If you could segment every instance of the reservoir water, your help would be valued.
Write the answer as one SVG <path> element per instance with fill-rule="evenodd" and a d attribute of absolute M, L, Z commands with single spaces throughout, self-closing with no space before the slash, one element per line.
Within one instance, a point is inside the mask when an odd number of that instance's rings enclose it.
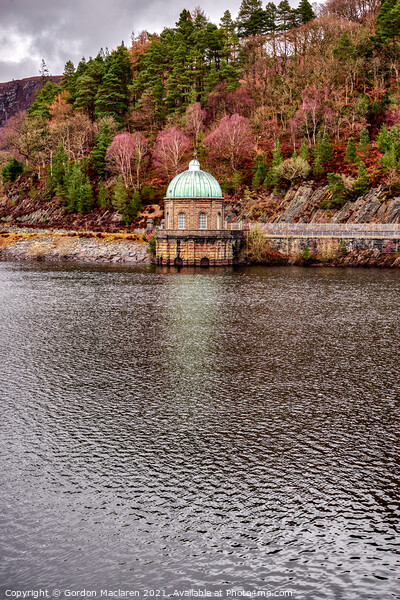
<path fill-rule="evenodd" d="M 266 268 L 167 271 L 148 267 L 140 269 L 13 263 L 0 263 L 0 358 L 1 362 L 0 427 L 1 475 L 0 598 L 15 590 L 58 589 L 63 599 L 68 591 L 135 590 L 145 597 L 183 592 L 206 590 L 221 597 L 241 597 L 252 592 L 292 592 L 296 600 L 400 598 L 399 519 L 400 271 L 381 270 Z"/>

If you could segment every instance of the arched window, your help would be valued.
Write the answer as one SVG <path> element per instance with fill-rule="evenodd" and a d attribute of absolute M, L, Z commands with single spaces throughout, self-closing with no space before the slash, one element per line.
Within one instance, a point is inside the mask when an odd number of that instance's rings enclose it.
<path fill-rule="evenodd" d="M 178 228 L 181 229 L 185 229 L 185 213 L 182 212 L 178 214 Z"/>
<path fill-rule="evenodd" d="M 199 215 L 199 229 L 206 229 L 207 227 L 207 220 L 206 213 L 202 212 Z"/>
<path fill-rule="evenodd" d="M 217 228 L 218 230 L 221 229 L 221 213 L 218 212 L 217 215 Z"/>
<path fill-rule="evenodd" d="M 170 212 L 167 212 L 167 229 L 170 229 Z"/>

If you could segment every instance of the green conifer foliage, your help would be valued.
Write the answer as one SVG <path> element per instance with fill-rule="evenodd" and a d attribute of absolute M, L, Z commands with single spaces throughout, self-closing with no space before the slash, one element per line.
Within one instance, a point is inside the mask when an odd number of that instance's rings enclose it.
<path fill-rule="evenodd" d="M 302 142 L 302 144 L 298 153 L 299 156 L 305 160 L 308 161 L 310 156 L 308 144 L 306 139 L 304 138 Z"/>
<path fill-rule="evenodd" d="M 252 189 L 256 189 L 260 187 L 263 183 L 267 174 L 268 168 L 266 162 L 266 158 L 264 154 L 260 155 L 257 155 L 253 168 Z"/>
<path fill-rule="evenodd" d="M 66 153 L 62 144 L 59 144 L 53 157 L 50 172 L 50 176 L 49 185 L 51 193 L 55 192 L 60 196 L 65 196 L 66 191 L 65 186 L 66 172 L 68 165 L 68 156 Z"/>
<path fill-rule="evenodd" d="M 332 52 L 334 57 L 341 60 L 348 60 L 353 58 L 355 52 L 353 44 L 348 34 L 344 32 L 337 42 Z"/>
<path fill-rule="evenodd" d="M 274 143 L 274 147 L 272 153 L 273 157 L 272 162 L 272 167 L 276 167 L 280 165 L 283 161 L 283 157 L 281 152 L 279 139 Z"/>
<path fill-rule="evenodd" d="M 316 159 L 320 154 L 320 148 L 322 140 L 321 132 L 318 130 L 316 137 L 315 144 L 313 149 L 314 159 Z"/>
<path fill-rule="evenodd" d="M 314 19 L 315 18 L 315 14 L 313 10 L 311 5 L 308 0 L 301 0 L 300 4 L 297 10 L 298 14 L 300 15 L 301 23 L 306 23 Z"/>
<path fill-rule="evenodd" d="M 347 191 L 344 184 L 343 178 L 339 174 L 335 173 L 328 173 L 327 177 L 328 179 L 328 188 L 331 192 L 332 195 L 329 206 L 324 206 L 324 208 L 330 208 L 339 207 L 346 203 L 347 195 Z"/>
<path fill-rule="evenodd" d="M 277 29 L 277 9 L 276 5 L 272 2 L 268 2 L 265 9 L 264 24 L 266 34 L 267 33 L 275 32 Z"/>
<path fill-rule="evenodd" d="M 238 49 L 239 38 L 236 32 L 236 28 L 229 10 L 226 10 L 220 22 L 220 32 L 222 45 L 221 52 L 221 56 L 229 63 L 235 61 L 235 56 Z"/>
<path fill-rule="evenodd" d="M 395 144 L 391 143 L 385 151 L 384 155 L 381 159 L 382 167 L 386 170 L 398 169 L 398 163 L 396 149 Z"/>
<path fill-rule="evenodd" d="M 73 63 L 69 59 L 65 65 L 62 79 L 60 83 L 62 89 L 68 91 L 72 95 L 73 93 L 75 76 L 75 68 Z"/>
<path fill-rule="evenodd" d="M 366 154 L 369 152 L 370 148 L 370 141 L 368 129 L 364 128 L 363 128 L 360 133 L 360 140 L 359 149 L 362 154 Z"/>
<path fill-rule="evenodd" d="M 76 210 L 80 213 L 84 213 L 90 211 L 93 206 L 93 193 L 90 181 L 88 176 L 84 175 L 84 177 L 81 186 L 79 197 L 76 206 Z"/>
<path fill-rule="evenodd" d="M 385 124 L 383 124 L 378 134 L 377 139 L 377 143 L 378 149 L 382 152 L 386 152 L 390 146 L 391 144 L 391 137 L 389 132 Z"/>
<path fill-rule="evenodd" d="M 106 72 L 103 78 L 102 83 L 97 92 L 95 100 L 95 116 L 98 117 L 109 115 L 113 116 L 117 122 L 122 123 L 127 112 L 129 103 L 129 95 L 128 86 L 131 80 L 131 71 L 128 52 L 122 44 L 117 50 L 106 59 Z"/>
<path fill-rule="evenodd" d="M 99 185 L 97 201 L 99 206 L 104 209 L 108 209 L 110 207 L 110 203 L 108 195 L 108 191 L 103 181 L 100 181 Z"/>
<path fill-rule="evenodd" d="M 279 167 L 283 162 L 283 156 L 281 152 L 279 140 L 276 140 L 272 152 L 272 163 L 271 168 L 267 171 L 266 176 L 262 185 L 267 188 L 275 188 L 278 186 L 280 179 L 279 174 L 278 176 Z"/>
<path fill-rule="evenodd" d="M 357 179 L 355 184 L 354 191 L 355 196 L 357 197 L 361 196 L 367 192 L 369 188 L 369 177 L 367 169 L 365 163 L 361 162 L 359 163 Z"/>
<path fill-rule="evenodd" d="M 240 72 L 238 68 L 234 64 L 226 62 L 225 60 L 222 60 L 220 69 L 219 74 L 220 72 L 220 78 L 226 83 L 226 87 L 228 91 L 234 91 L 239 87 Z"/>
<path fill-rule="evenodd" d="M 137 216 L 138 212 L 142 207 L 141 197 L 138 191 L 135 191 L 131 199 L 126 208 L 124 213 L 123 218 L 125 225 L 129 225 L 132 220 Z"/>
<path fill-rule="evenodd" d="M 322 163 L 328 162 L 328 161 L 332 160 L 333 155 L 332 154 L 332 149 L 329 140 L 328 134 L 326 133 L 325 133 L 319 145 L 319 155 Z"/>
<path fill-rule="evenodd" d="M 76 109 L 84 111 L 92 119 L 94 118 L 95 100 L 98 87 L 95 81 L 88 72 L 86 72 L 76 79 L 74 90 L 75 97 L 74 106 Z"/>
<path fill-rule="evenodd" d="M 109 127 L 107 123 L 103 123 L 100 134 L 97 139 L 91 154 L 91 159 L 92 165 L 97 174 L 103 179 L 105 175 L 106 162 L 105 158 L 107 149 L 111 142 Z"/>
<path fill-rule="evenodd" d="M 325 173 L 324 169 L 322 165 L 322 160 L 320 154 L 318 153 L 314 160 L 313 174 L 316 176 L 322 175 Z"/>
<path fill-rule="evenodd" d="M 89 178 L 83 171 L 83 164 L 76 162 L 69 165 L 66 170 L 65 184 L 66 190 L 66 201 L 65 210 L 70 213 L 75 212 L 84 213 L 90 211 L 93 205 L 93 194 Z"/>
<path fill-rule="evenodd" d="M 346 150 L 345 159 L 349 162 L 354 163 L 358 161 L 358 156 L 356 150 L 356 148 L 354 142 L 353 137 L 350 137 L 348 141 L 347 147 Z"/>
<path fill-rule="evenodd" d="M 314 161 L 313 174 L 316 176 L 323 175 L 325 172 L 323 166 L 323 157 L 321 151 L 321 149 L 323 142 L 322 136 L 319 130 L 316 137 L 316 142 L 314 146 L 313 152 L 314 156 Z"/>
<path fill-rule="evenodd" d="M 14 158 L 13 158 L 2 168 L 2 177 L 3 183 L 9 183 L 13 182 L 22 174 L 23 170 L 23 164 Z"/>
<path fill-rule="evenodd" d="M 276 19 L 277 27 L 278 31 L 286 31 L 297 25 L 296 24 L 297 18 L 296 11 L 292 9 L 288 1 L 289 0 L 281 0 L 277 7 Z"/>
<path fill-rule="evenodd" d="M 43 87 L 38 89 L 35 95 L 34 101 L 27 111 L 29 116 L 36 118 L 38 117 L 46 119 L 50 119 L 50 113 L 49 109 L 54 100 L 58 94 L 62 91 L 60 86 L 50 80 L 51 81 L 47 81 Z"/>
<path fill-rule="evenodd" d="M 206 85 L 205 90 L 206 94 L 208 94 L 214 90 L 214 89 L 218 84 L 220 80 L 220 73 L 217 69 L 215 63 L 216 62 L 212 62 L 207 76 L 205 79 L 205 83 Z"/>
<path fill-rule="evenodd" d="M 242 0 L 237 19 L 237 24 L 238 32 L 240 37 L 244 37 L 250 35 L 255 35 L 249 29 L 253 29 L 255 23 L 251 23 L 251 19 L 255 13 L 258 15 L 258 19 L 263 10 L 262 4 L 261 0 Z"/>
<path fill-rule="evenodd" d="M 125 213 L 127 206 L 129 202 L 129 196 L 124 184 L 123 180 L 121 175 L 119 175 L 117 181 L 112 202 L 113 207 L 121 214 Z"/>
<path fill-rule="evenodd" d="M 377 25 L 377 36 L 383 41 L 396 40 L 400 39 L 400 0 L 383 0 L 381 7 L 379 11 L 376 23 Z"/>

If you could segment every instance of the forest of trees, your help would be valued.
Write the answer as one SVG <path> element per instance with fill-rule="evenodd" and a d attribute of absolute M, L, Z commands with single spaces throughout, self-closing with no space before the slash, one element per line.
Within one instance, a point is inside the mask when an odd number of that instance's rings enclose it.
<path fill-rule="evenodd" d="M 83 59 L 76 66 L 68 60 L 59 86 L 43 70 L 42 84 L 27 114 L 14 116 L 0 134 L 0 152 L 3 186 L 7 186 L 23 174 L 30 178 L 33 192 L 40 188 L 45 198 L 56 198 L 69 213 L 112 208 L 119 211 L 125 224 L 131 223 L 141 206 L 162 200 L 168 180 L 185 167 L 195 149 L 204 169 L 211 171 L 221 182 L 224 193 L 232 199 L 282 190 L 307 179 L 330 187 L 331 199 L 324 206 L 331 209 L 359 196 L 378 183 L 385 185 L 389 194 L 400 192 L 400 0 L 328 0 L 315 12 L 308 0 L 301 0 L 295 9 L 285 0 L 264 5 L 261 0 L 243 0 L 236 19 L 226 10 L 218 25 L 211 23 L 200 8 L 182 11 L 174 28 L 166 28 L 159 34 L 143 32 L 113 51 L 101 50 L 95 58 Z"/>

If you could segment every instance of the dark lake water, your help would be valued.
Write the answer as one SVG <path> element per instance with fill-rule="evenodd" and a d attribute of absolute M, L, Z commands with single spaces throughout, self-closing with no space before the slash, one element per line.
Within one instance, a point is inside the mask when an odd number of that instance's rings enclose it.
<path fill-rule="evenodd" d="M 233 593 L 292 591 L 296 600 L 400 598 L 399 543 L 399 442 L 400 271 L 381 270 L 269 268 L 169 271 L 152 268 L 135 269 L 0 263 L 0 347 L 1 373 L 0 416 L 1 485 L 0 596 L 10 590 L 56 589 L 77 591 L 126 590 L 163 590 L 166 596 L 183 590 L 221 590 L 223 599 Z"/>

